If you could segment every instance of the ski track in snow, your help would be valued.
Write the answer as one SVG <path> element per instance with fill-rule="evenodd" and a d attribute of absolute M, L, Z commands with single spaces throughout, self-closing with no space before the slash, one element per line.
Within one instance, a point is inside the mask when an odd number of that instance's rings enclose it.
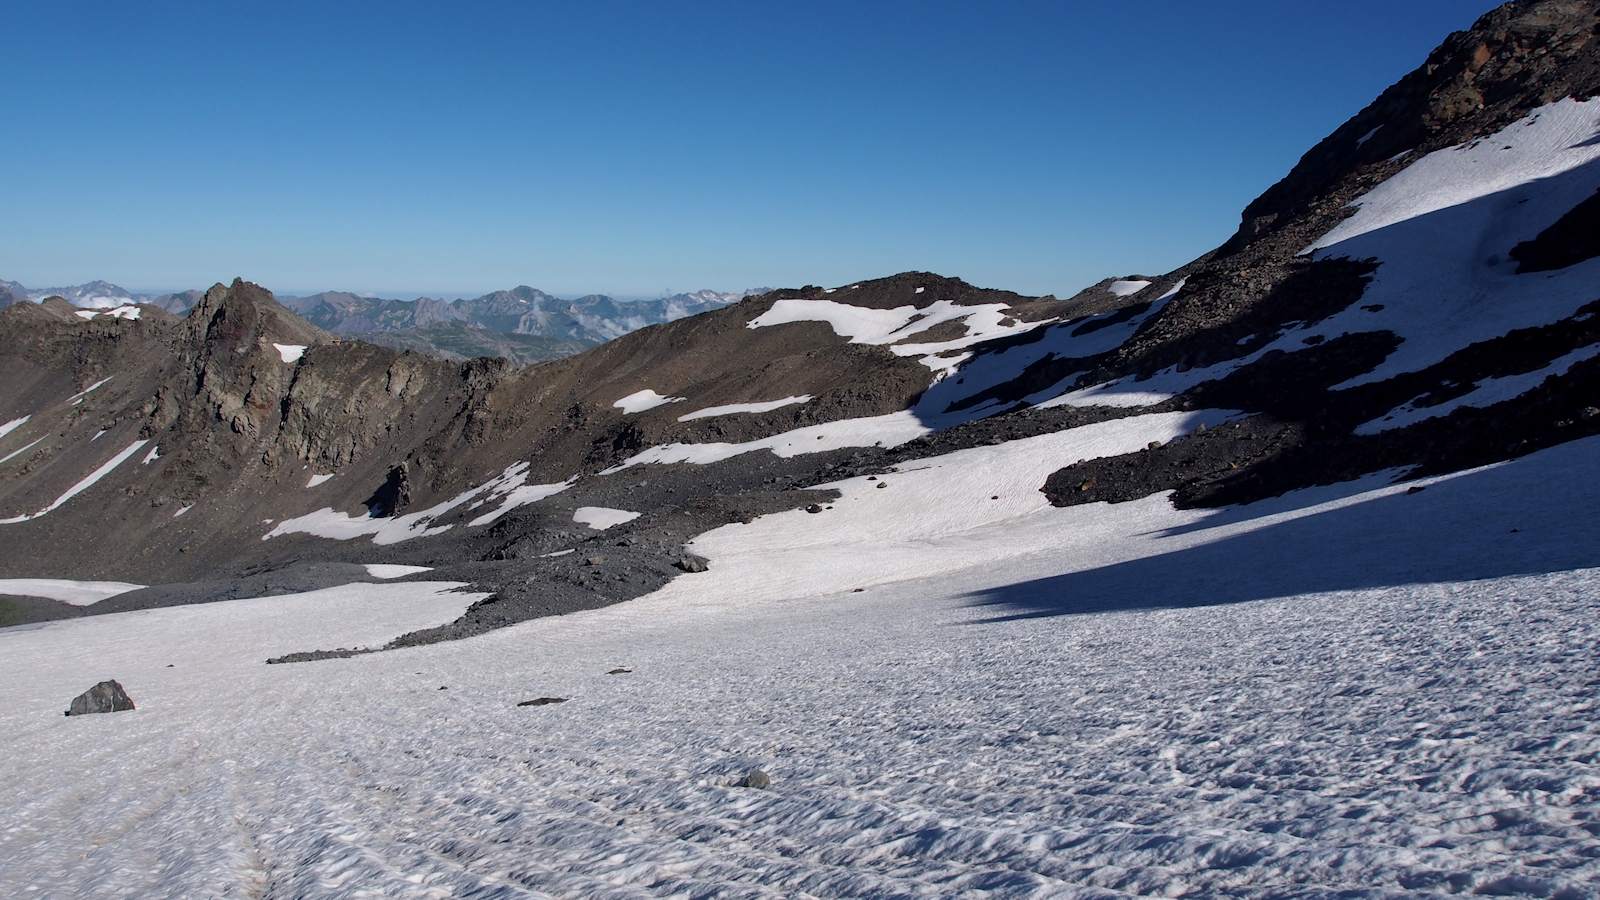
<path fill-rule="evenodd" d="M 1580 441 L 1497 466 L 1432 480 L 1415 496 L 1377 476 L 1223 511 L 1175 511 L 1164 498 L 1057 509 L 1042 503 L 1034 476 L 1046 467 L 1188 429 L 1221 413 L 1144 416 L 908 464 L 882 488 L 851 478 L 826 518 L 788 512 L 714 530 L 695 542 L 712 567 L 629 604 L 526 623 L 471 640 L 310 664 L 262 666 L 264 657 L 314 646 L 363 646 L 453 615 L 475 598 L 424 584 L 385 584 L 0 629 L 0 748 L 10 767 L 0 786 L 0 893 L 312 896 L 627 896 L 685 894 L 857 896 L 1193 894 L 1410 894 L 1434 891 L 1588 895 L 1600 880 L 1600 722 L 1593 648 L 1600 644 L 1597 554 L 1600 438 Z M 139 705 L 137 712 L 63 719 L 69 698 L 104 677 L 119 677 Z M 753 765 L 774 775 L 766 791 L 728 786 Z M 1222 605 L 1142 610 L 1178 596 Z M 64 778 L 62 760 L 116 777 Z M 513 704 L 543 694 L 572 701 L 528 710 Z"/>

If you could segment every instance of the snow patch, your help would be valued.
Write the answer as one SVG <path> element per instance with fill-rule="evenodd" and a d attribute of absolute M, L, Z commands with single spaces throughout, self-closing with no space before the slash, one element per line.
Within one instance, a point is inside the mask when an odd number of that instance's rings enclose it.
<path fill-rule="evenodd" d="M 614 402 L 613 406 L 622 410 L 624 414 L 635 414 L 670 403 L 680 402 L 686 399 L 682 397 L 670 397 L 661 395 L 650 389 L 644 389 L 628 395 Z"/>
<path fill-rule="evenodd" d="M 431 571 L 432 567 L 398 564 L 363 564 L 369 576 L 382 579 L 393 579 L 421 573 Z"/>
<path fill-rule="evenodd" d="M 25 424 L 32 416 L 24 416 L 0 425 L 0 439 Z"/>
<path fill-rule="evenodd" d="M 684 422 L 699 419 L 734 414 L 767 412 L 786 406 L 805 403 L 813 399 L 810 395 L 798 395 L 772 401 L 730 404 L 705 408 L 679 417 L 677 421 Z"/>
<path fill-rule="evenodd" d="M 585 525 L 596 530 L 604 530 L 633 520 L 639 517 L 642 513 L 603 507 L 578 507 L 573 514 L 573 521 L 577 524 Z"/>
<path fill-rule="evenodd" d="M 297 362 L 303 355 L 308 348 L 308 345 L 295 345 L 274 343 L 273 345 L 279 353 L 282 362 L 291 364 Z"/>
<path fill-rule="evenodd" d="M 335 473 L 320 474 L 314 473 L 308 478 L 307 488 L 314 488 L 324 483 L 333 478 Z"/>
<path fill-rule="evenodd" d="M 1113 281 L 1107 286 L 1107 290 L 1112 294 L 1119 297 L 1126 297 L 1137 293 L 1152 284 L 1149 280 L 1127 279 Z"/>
<path fill-rule="evenodd" d="M 910 305 L 887 309 L 871 309 L 833 301 L 786 298 L 775 302 L 769 310 L 746 324 L 751 329 L 804 322 L 823 322 L 852 343 L 886 346 L 896 355 L 919 358 L 922 363 L 942 376 L 955 370 L 963 359 L 940 356 L 946 352 L 1034 329 L 1052 321 L 1022 322 L 1007 314 L 1005 304 L 961 305 L 942 299 L 922 308 Z M 957 339 L 923 343 L 898 343 L 936 326 L 951 321 L 963 321 L 967 333 Z"/>

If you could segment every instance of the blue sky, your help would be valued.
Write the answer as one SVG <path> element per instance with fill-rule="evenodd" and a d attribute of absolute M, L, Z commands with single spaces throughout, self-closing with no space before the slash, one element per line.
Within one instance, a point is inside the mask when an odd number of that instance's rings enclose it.
<path fill-rule="evenodd" d="M 282 292 L 345 288 L 390 294 L 469 294 L 524 282 L 561 294 L 655 295 L 668 290 L 833 283 L 928 268 L 991 287 L 1065 295 L 1107 274 L 1169 271 L 1230 235 L 1243 205 L 1283 174 L 1303 152 L 1421 60 L 1441 39 L 1495 5 L 1487 0 L 1161 2 L 1101 3 L 728 3 L 16 4 L 6 14 L 6 77 L 0 84 L 0 277 L 42 287 L 102 277 L 137 289 L 201 286 L 240 275 Z"/>

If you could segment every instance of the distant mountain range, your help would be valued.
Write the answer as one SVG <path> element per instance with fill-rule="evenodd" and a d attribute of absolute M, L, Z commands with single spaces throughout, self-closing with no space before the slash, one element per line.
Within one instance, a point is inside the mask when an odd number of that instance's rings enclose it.
<path fill-rule="evenodd" d="M 324 330 L 390 347 L 415 350 L 453 359 L 500 355 L 520 365 L 564 356 L 639 329 L 719 308 L 767 289 L 727 292 L 703 290 L 638 301 L 620 301 L 599 293 L 566 300 L 525 285 L 472 298 L 446 300 L 425 297 L 410 301 L 337 291 L 279 298 L 281 303 Z M 0 307 L 59 295 L 77 307 L 108 308 L 129 304 L 153 305 L 176 314 L 186 313 L 204 295 L 200 290 L 161 294 L 133 292 L 112 283 L 98 280 L 79 285 L 38 289 L 0 280 Z"/>

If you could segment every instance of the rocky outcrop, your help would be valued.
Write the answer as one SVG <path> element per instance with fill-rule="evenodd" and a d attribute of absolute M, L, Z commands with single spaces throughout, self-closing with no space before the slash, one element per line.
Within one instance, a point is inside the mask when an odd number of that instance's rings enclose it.
<path fill-rule="evenodd" d="M 72 700 L 69 709 L 63 713 L 67 716 L 74 716 L 135 710 L 135 705 L 118 681 L 108 680 L 99 683 L 87 691 Z"/>

